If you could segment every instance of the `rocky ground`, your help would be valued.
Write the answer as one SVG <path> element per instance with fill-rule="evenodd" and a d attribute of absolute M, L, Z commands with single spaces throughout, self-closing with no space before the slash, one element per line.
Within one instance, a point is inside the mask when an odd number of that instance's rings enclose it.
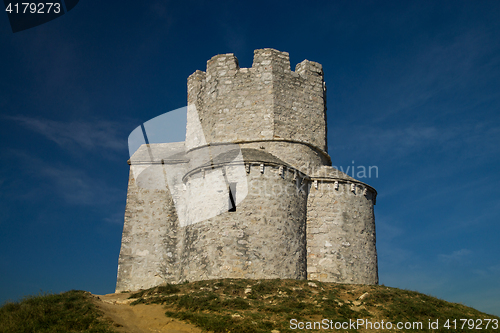
<path fill-rule="evenodd" d="M 153 332 L 172 333 L 201 333 L 203 330 L 175 319 L 169 318 L 165 316 L 165 306 L 154 304 L 147 305 L 143 304 L 139 304 L 135 306 L 129 306 L 134 299 L 128 299 L 131 293 L 117 293 L 119 294 L 95 295 L 94 302 L 104 313 L 104 318 L 114 323 L 114 328 L 117 332 L 136 333 L 149 333 Z"/>

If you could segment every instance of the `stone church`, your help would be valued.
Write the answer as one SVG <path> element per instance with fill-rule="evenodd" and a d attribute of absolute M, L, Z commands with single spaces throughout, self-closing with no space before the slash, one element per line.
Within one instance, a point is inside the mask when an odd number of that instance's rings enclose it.
<path fill-rule="evenodd" d="M 326 90 L 322 65 L 305 59 L 291 71 L 288 53 L 270 49 L 255 50 L 252 68 L 240 68 L 234 54 L 217 55 L 208 61 L 206 71 L 197 71 L 188 78 L 188 105 L 186 109 L 186 137 L 182 142 L 145 143 L 134 152 L 129 161 L 130 171 L 125 217 L 118 269 L 116 291 L 144 289 L 161 284 L 221 278 L 282 279 L 307 279 L 331 282 L 363 284 L 378 284 L 374 208 L 377 192 L 372 187 L 333 168 L 327 151 Z"/>

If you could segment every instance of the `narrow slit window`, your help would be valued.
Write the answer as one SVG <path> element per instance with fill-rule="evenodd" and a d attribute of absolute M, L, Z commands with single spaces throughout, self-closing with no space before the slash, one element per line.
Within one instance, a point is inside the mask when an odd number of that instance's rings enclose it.
<path fill-rule="evenodd" d="M 236 183 L 230 183 L 229 186 L 229 207 L 228 212 L 235 212 L 236 210 Z"/>

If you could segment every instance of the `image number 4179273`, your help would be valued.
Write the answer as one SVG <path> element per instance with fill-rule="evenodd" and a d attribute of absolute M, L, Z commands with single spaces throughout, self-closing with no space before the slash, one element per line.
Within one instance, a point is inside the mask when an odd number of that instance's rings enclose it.
<path fill-rule="evenodd" d="M 4 0 L 5 10 L 8 16 L 11 28 L 14 33 L 29 29 L 48 22 L 63 15 L 73 8 L 78 4 L 79 0 L 48 0 L 44 1 L 36 0 L 24 0 L 25 2 L 20 1 Z"/>

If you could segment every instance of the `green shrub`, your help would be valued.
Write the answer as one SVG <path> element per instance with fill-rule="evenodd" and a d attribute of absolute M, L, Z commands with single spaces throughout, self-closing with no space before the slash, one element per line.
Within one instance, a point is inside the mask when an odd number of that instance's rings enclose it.
<path fill-rule="evenodd" d="M 41 294 L 37 296 L 26 296 L 21 302 L 10 302 L 0 307 L 0 333 L 60 333 L 75 332 L 98 333 L 108 333 L 115 332 L 110 328 L 110 324 L 101 319 L 102 314 L 92 303 L 90 294 L 83 291 L 72 290 L 61 294 Z"/>

